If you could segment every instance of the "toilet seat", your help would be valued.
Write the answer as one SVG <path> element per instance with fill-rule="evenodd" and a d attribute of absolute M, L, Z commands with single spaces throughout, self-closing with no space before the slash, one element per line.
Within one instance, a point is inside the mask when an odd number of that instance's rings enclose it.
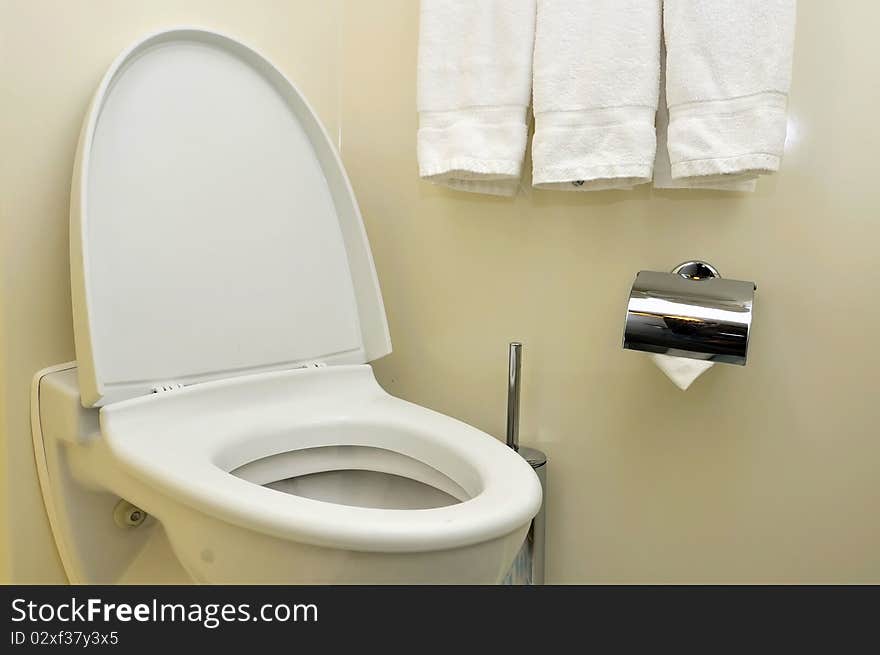
<path fill-rule="evenodd" d="M 512 456 L 504 444 L 457 420 L 390 396 L 379 387 L 368 365 L 357 365 L 293 370 L 247 376 L 196 385 L 183 390 L 114 403 L 100 410 L 101 431 L 119 464 L 133 476 L 181 502 L 233 524 L 284 539 L 324 546 L 364 551 L 405 552 L 451 548 L 481 542 L 513 532 L 532 517 L 540 504 L 540 486 L 525 460 Z M 416 461 L 454 482 L 466 497 L 458 504 L 423 510 L 387 510 L 336 504 L 285 494 L 236 477 L 229 471 L 264 457 L 298 449 L 341 445 L 364 446 L 388 450 Z M 391 469 L 415 478 L 414 472 L 397 469 Z"/>

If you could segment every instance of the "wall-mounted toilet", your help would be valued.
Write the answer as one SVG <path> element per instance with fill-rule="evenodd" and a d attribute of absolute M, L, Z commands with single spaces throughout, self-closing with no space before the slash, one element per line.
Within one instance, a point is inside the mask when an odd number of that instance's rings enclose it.
<path fill-rule="evenodd" d="M 75 165 L 71 203 L 71 279 L 77 362 L 44 369 L 35 376 L 32 399 L 33 439 L 44 500 L 63 563 L 71 582 L 156 582 L 178 570 L 182 581 L 229 583 L 491 583 L 502 580 L 541 504 L 541 487 L 529 464 L 498 440 L 459 421 L 388 395 L 376 382 L 369 362 L 392 351 L 383 304 L 363 223 L 340 160 L 318 120 L 296 88 L 264 58 L 235 40 L 209 31 L 185 28 L 150 35 L 121 54 L 105 76 L 86 115 Z"/>

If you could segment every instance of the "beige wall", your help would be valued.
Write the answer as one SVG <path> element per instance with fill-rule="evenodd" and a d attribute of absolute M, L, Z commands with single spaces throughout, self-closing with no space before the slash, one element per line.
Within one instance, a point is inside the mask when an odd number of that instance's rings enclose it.
<path fill-rule="evenodd" d="M 10 557 L 11 553 L 10 533 L 7 509 L 9 505 L 10 491 L 9 485 L 5 480 L 8 470 L 6 427 L 7 421 L 5 403 L 5 358 L 6 343 L 4 339 L 3 330 L 5 303 L 0 303 L 0 475 L 4 475 L 4 480 L 0 485 L 0 583 L 9 579 L 11 567 Z M 5 267 L 0 266 L 0 296 L 5 297 L 3 281 L 5 271 Z M 0 229 L 0 259 L 6 254 L 3 245 L 3 231 Z M 0 175 L 4 174 L 0 170 Z"/>
<path fill-rule="evenodd" d="M 232 33 L 266 52 L 303 90 L 333 133 L 342 128 L 343 154 L 362 206 L 384 293 L 396 352 L 375 366 L 388 390 L 502 434 L 506 342 L 515 338 L 525 341 L 524 440 L 544 449 L 551 458 L 549 580 L 556 582 L 663 581 L 880 581 L 880 405 L 877 381 L 880 354 L 869 332 L 880 324 L 874 273 L 879 235 L 873 155 L 880 145 L 874 117 L 880 91 L 873 81 L 875 2 L 801 3 L 789 145 L 783 172 L 749 197 L 704 192 L 606 192 L 588 195 L 529 191 L 514 201 L 460 194 L 421 183 L 416 179 L 414 90 L 417 7 L 416 0 L 250 1 L 174 0 L 0 0 L 0 455 L 2 471 L 1 579 L 45 583 L 63 579 L 42 510 L 29 441 L 28 386 L 34 370 L 73 357 L 68 280 L 67 223 L 69 182 L 78 129 L 90 95 L 116 52 L 148 30 L 181 23 L 200 24 Z M 637 269 L 664 269 L 688 257 L 707 258 L 729 276 L 756 280 L 760 284 L 749 367 L 716 367 L 683 395 L 640 355 L 619 349 L 625 296 Z"/>
<path fill-rule="evenodd" d="M 760 182 L 756 195 L 640 190 L 586 194 L 528 191 L 514 201 L 463 194 L 421 183 L 416 179 L 414 94 L 418 4 L 412 0 L 345 3 L 343 155 L 364 213 L 384 293 L 395 352 L 376 366 L 383 383 L 396 394 L 456 416 L 498 435 L 503 434 L 506 341 L 516 338 L 524 341 L 523 440 L 544 449 L 550 457 L 548 580 L 555 582 L 688 581 L 880 581 L 880 412 L 877 269 L 878 220 L 876 111 L 880 95 L 875 79 L 877 4 L 864 0 L 844 4 L 800 2 L 789 143 L 781 175 Z M 716 366 L 685 393 L 678 391 L 641 355 L 620 350 L 622 322 L 628 288 L 638 269 L 664 270 L 692 256 L 710 260 L 727 276 L 756 280 L 759 286 L 749 366 Z"/>
<path fill-rule="evenodd" d="M 140 36 L 157 29 L 182 24 L 205 26 L 234 35 L 264 52 L 302 89 L 332 134 L 337 131 L 339 102 L 338 56 L 340 31 L 339 0 L 316 3 L 305 0 L 0 0 L 0 263 L 0 436 L 2 505 L 0 559 L 7 564 L 0 571 L 0 580 L 38 583 L 64 580 L 46 521 L 35 473 L 29 433 L 28 396 L 31 377 L 40 367 L 74 359 L 68 266 L 68 197 L 76 140 L 87 105 L 103 73 L 119 52 Z"/>

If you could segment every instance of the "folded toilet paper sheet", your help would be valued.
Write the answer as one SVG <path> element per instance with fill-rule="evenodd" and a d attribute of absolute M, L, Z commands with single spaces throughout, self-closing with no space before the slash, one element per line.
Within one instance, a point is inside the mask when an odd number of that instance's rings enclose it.
<path fill-rule="evenodd" d="M 675 357 L 667 355 L 654 354 L 650 356 L 654 362 L 680 390 L 687 390 L 690 386 L 697 378 L 714 365 L 712 361 L 699 360 L 681 357 Z"/>

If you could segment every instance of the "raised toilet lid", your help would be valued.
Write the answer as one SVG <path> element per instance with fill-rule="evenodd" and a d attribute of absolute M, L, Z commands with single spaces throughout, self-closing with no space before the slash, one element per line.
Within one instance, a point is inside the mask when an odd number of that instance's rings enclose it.
<path fill-rule="evenodd" d="M 391 348 L 382 299 L 362 219 L 341 162 L 318 119 L 298 90 L 265 58 L 233 39 L 209 31 L 187 28 L 164 31 L 141 40 L 119 56 L 105 76 L 91 104 L 81 134 L 72 189 L 71 216 L 71 268 L 73 308 L 80 387 L 84 406 L 100 405 L 148 393 L 159 385 L 192 383 L 269 370 L 291 368 L 313 362 L 360 364 L 388 354 Z"/>

